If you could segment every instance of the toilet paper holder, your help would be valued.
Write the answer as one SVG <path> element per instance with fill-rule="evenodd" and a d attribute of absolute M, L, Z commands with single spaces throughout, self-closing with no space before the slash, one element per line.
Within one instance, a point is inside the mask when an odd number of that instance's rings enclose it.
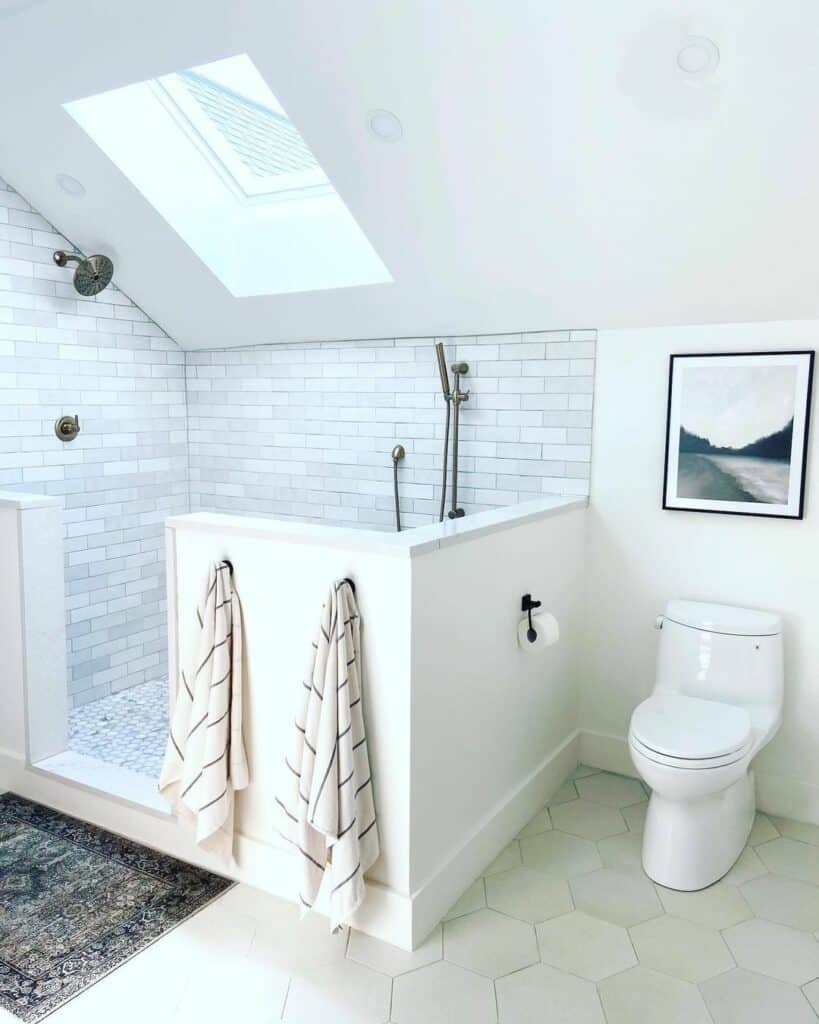
<path fill-rule="evenodd" d="M 521 601 L 521 611 L 528 613 L 528 619 L 527 640 L 531 643 L 535 642 L 538 634 L 533 625 L 532 618 L 532 610 L 541 607 L 542 602 L 538 600 L 534 600 L 531 594 L 527 593 L 522 596 Z"/>

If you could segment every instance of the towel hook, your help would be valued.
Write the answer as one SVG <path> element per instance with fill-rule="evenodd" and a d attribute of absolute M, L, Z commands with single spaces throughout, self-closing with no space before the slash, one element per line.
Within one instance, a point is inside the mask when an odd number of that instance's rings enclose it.
<path fill-rule="evenodd" d="M 348 577 L 344 577 L 341 582 L 349 584 L 349 585 L 355 597 L 356 595 L 356 586 L 353 580 Z"/>
<path fill-rule="evenodd" d="M 234 567 L 231 561 L 227 559 L 222 559 L 222 564 L 228 567 L 229 573 L 231 577 L 234 575 Z"/>
<path fill-rule="evenodd" d="M 530 643 L 534 643 L 537 639 L 537 632 L 533 626 L 532 617 L 532 610 L 540 607 L 542 602 L 538 600 L 533 600 L 531 594 L 523 594 L 521 601 L 521 610 L 528 613 L 528 622 L 527 639 Z"/>

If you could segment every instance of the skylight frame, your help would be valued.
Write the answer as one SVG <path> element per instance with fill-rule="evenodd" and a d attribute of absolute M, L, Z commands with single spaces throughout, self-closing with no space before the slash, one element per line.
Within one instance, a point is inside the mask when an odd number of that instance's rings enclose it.
<path fill-rule="evenodd" d="M 178 126 L 195 146 L 241 203 L 277 200 L 286 201 L 332 194 L 335 190 L 320 165 L 313 171 L 302 171 L 264 176 L 252 174 L 180 79 L 181 74 L 196 74 L 196 72 L 181 72 L 162 76 L 150 82 L 151 90 Z M 254 102 L 242 96 L 244 103 Z"/>

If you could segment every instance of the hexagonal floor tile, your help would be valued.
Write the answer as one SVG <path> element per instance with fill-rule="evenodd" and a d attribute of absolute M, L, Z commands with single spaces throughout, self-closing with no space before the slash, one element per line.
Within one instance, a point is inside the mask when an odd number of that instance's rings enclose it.
<path fill-rule="evenodd" d="M 495 873 L 508 870 L 514 867 L 521 865 L 521 849 L 516 839 L 506 847 L 484 871 L 484 876 L 488 876 Z"/>
<path fill-rule="evenodd" d="M 578 764 L 574 771 L 571 774 L 570 779 L 574 780 L 590 776 L 591 775 L 597 774 L 602 770 L 582 764 Z"/>
<path fill-rule="evenodd" d="M 487 906 L 512 917 L 534 924 L 570 912 L 573 908 L 572 898 L 567 883 L 561 879 L 551 878 L 533 869 L 522 867 L 494 875 L 486 879 Z"/>
<path fill-rule="evenodd" d="M 760 919 L 754 919 L 727 929 L 724 933 L 724 938 L 739 966 L 796 985 L 805 984 L 819 976 L 819 945 L 813 936 L 786 926 Z"/>
<path fill-rule="evenodd" d="M 381 1024 L 389 1018 L 391 985 L 390 979 L 352 961 L 347 960 L 298 974 L 292 978 L 282 1019 L 289 1024 L 314 1024 L 318 1020 L 331 1020 L 336 1024 Z"/>
<path fill-rule="evenodd" d="M 486 907 L 484 879 L 480 877 L 468 888 L 443 918 L 443 921 L 448 921 Z"/>
<path fill-rule="evenodd" d="M 642 803 L 626 807 L 621 810 L 624 819 L 630 831 L 640 834 L 643 832 L 648 805 L 648 803 Z"/>
<path fill-rule="evenodd" d="M 644 875 L 642 864 L 642 836 L 632 832 L 621 834 L 600 840 L 597 845 L 604 866 L 610 868 Z"/>
<path fill-rule="evenodd" d="M 551 808 L 552 821 L 555 828 L 567 833 L 591 840 L 597 840 L 628 831 L 625 822 L 618 810 L 608 806 L 583 799 L 578 800 Z"/>
<path fill-rule="evenodd" d="M 782 836 L 819 847 L 819 826 L 808 823 L 776 817 L 771 817 L 771 822 Z"/>
<path fill-rule="evenodd" d="M 819 979 L 818 979 L 802 987 L 803 993 L 810 1003 L 817 1016 L 819 1016 Z M 785 1019 L 780 1017 L 780 1020 Z"/>
<path fill-rule="evenodd" d="M 552 796 L 546 806 L 552 807 L 578 798 L 578 792 L 574 784 L 571 780 L 567 780 Z"/>
<path fill-rule="evenodd" d="M 768 874 L 768 870 L 759 857 L 753 847 L 746 846 L 734 865 L 721 881 L 730 885 L 740 886 L 755 878 Z"/>
<path fill-rule="evenodd" d="M 280 910 L 268 920 L 260 922 L 254 935 L 249 955 L 252 960 L 268 964 L 289 973 L 316 968 L 344 960 L 347 938 L 347 929 L 331 934 L 326 917 L 314 913 L 300 920 L 300 909 L 294 904 L 289 904 L 286 911 Z"/>
<path fill-rule="evenodd" d="M 581 798 L 587 799 L 613 807 L 619 808 L 647 801 L 646 792 L 638 780 L 604 772 L 576 781 L 576 787 Z"/>
<path fill-rule="evenodd" d="M 570 881 L 570 885 L 577 909 L 624 927 L 628 927 L 662 914 L 663 910 L 653 885 L 650 881 L 635 874 L 607 869 L 602 869 Z"/>
<path fill-rule="evenodd" d="M 440 962 L 396 978 L 394 982 L 391 1019 L 397 1024 L 450 1024 L 454 1021 L 463 1021 L 472 1024 L 493 1024 L 496 1020 L 496 1007 L 493 982 L 448 962 Z"/>
<path fill-rule="evenodd" d="M 595 984 L 563 973 L 542 964 L 538 964 L 499 980 L 496 984 L 500 1024 L 541 1024 L 546 1020 L 571 1024 L 606 1024 Z"/>
<path fill-rule="evenodd" d="M 787 877 L 767 873 L 746 883 L 740 888 L 745 898 L 758 917 L 795 928 L 813 932 L 819 928 L 819 888 Z"/>
<path fill-rule="evenodd" d="M 537 962 L 539 958 L 534 930 L 531 925 L 508 917 L 493 910 L 485 909 L 444 924 L 444 958 L 448 961 L 491 978 L 496 978 Z"/>
<path fill-rule="evenodd" d="M 640 924 L 630 929 L 631 938 L 640 963 L 644 966 L 668 974 L 686 981 L 697 983 L 732 969 L 735 965 L 733 958 L 718 931 L 667 915 L 663 916 Z"/>
<path fill-rule="evenodd" d="M 770 1024 L 775 1021 L 781 1024 L 816 1024 L 816 1018 L 807 1000 L 797 987 L 764 976 L 740 969 L 736 969 L 704 982 L 700 987 L 715 1024 Z"/>
<path fill-rule="evenodd" d="M 668 889 L 660 886 L 656 887 L 662 903 L 668 913 L 704 926 L 721 930 L 752 918 L 753 912 L 737 887 L 719 882 L 706 889 L 692 892 L 684 892 Z"/>
<path fill-rule="evenodd" d="M 537 926 L 536 930 L 542 959 L 547 964 L 595 982 L 636 965 L 637 960 L 626 929 L 578 911 Z"/>
<path fill-rule="evenodd" d="M 553 831 L 519 841 L 524 865 L 556 877 L 569 878 L 587 873 L 603 865 L 596 847 L 593 843 L 558 831 Z"/>
<path fill-rule="evenodd" d="M 779 837 L 779 832 L 766 815 L 757 813 L 750 833 L 747 842 L 751 846 L 756 846 Z"/>
<path fill-rule="evenodd" d="M 756 847 L 756 852 L 770 871 L 819 886 L 819 848 L 789 838 L 779 838 Z"/>
<path fill-rule="evenodd" d="M 693 985 L 643 967 L 637 967 L 604 980 L 598 986 L 608 1024 L 712 1024 L 711 1019 L 698 989 Z"/>
<path fill-rule="evenodd" d="M 522 838 L 543 833 L 552 829 L 552 824 L 548 808 L 542 808 L 519 833 L 517 838 Z"/>
<path fill-rule="evenodd" d="M 358 931 L 352 931 L 347 950 L 347 957 L 379 972 L 393 977 L 443 959 L 442 928 L 440 924 L 419 948 L 411 952 L 403 950 Z"/>

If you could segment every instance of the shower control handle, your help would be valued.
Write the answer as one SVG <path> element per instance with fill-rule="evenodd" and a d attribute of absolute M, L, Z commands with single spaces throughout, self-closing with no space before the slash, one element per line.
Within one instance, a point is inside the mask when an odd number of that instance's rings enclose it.
<path fill-rule="evenodd" d="M 73 441 L 80 432 L 80 426 L 78 416 L 63 415 L 55 422 L 55 433 L 58 438 L 65 442 Z"/>

